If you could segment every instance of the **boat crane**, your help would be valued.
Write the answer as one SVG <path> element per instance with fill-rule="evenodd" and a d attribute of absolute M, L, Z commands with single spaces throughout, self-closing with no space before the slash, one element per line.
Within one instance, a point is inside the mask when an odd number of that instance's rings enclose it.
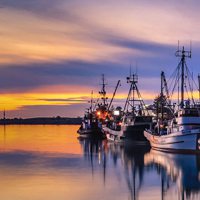
<path fill-rule="evenodd" d="M 169 104 L 170 102 L 169 97 L 170 97 L 167 83 L 164 71 L 162 71 L 161 74 L 161 90 L 165 89 L 167 99 L 169 100 Z"/>
<path fill-rule="evenodd" d="M 114 98 L 116 94 L 116 92 L 117 90 L 120 85 L 120 81 L 119 79 L 115 88 L 114 92 L 109 105 L 108 108 L 108 112 L 112 104 Z"/>

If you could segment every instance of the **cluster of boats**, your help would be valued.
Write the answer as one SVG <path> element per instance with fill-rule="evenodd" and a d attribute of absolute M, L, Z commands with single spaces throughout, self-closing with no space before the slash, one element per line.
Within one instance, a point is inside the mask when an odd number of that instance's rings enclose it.
<path fill-rule="evenodd" d="M 150 144 L 153 149 L 164 151 L 178 151 L 187 153 L 192 152 L 200 152 L 200 106 L 199 101 L 195 101 L 193 94 L 194 94 L 193 83 L 194 80 L 191 72 L 186 64 L 186 58 L 191 58 L 191 51 L 187 51 L 183 48 L 176 51 L 176 56 L 180 57 L 180 61 L 171 78 L 171 82 L 166 80 L 164 72 L 161 72 L 161 86 L 160 93 L 154 100 L 153 104 L 147 106 L 144 102 L 138 88 L 138 78 L 137 74 L 131 74 L 127 78 L 127 82 L 130 86 L 124 108 L 119 107 L 113 108 L 112 103 L 120 82 L 118 82 L 109 104 L 106 95 L 104 75 L 102 78 L 102 88 L 100 92 L 100 98 L 94 102 L 93 97 L 91 98 L 90 107 L 85 114 L 81 126 L 78 131 L 81 137 L 85 137 L 106 138 L 111 141 L 116 142 L 130 141 L 133 143 L 149 145 Z M 199 85 L 197 89 L 200 97 L 200 76 L 198 76 Z M 176 100 L 173 99 L 175 94 Z M 169 88 L 169 83 L 171 84 Z"/>

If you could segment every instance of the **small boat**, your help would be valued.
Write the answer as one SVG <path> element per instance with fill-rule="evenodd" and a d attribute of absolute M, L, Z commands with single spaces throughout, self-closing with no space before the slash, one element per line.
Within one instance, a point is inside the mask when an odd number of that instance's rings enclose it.
<path fill-rule="evenodd" d="M 98 138 L 102 138 L 103 136 L 101 129 L 98 125 L 98 122 L 96 118 L 94 118 L 95 115 L 93 113 L 87 112 L 84 117 L 82 121 L 82 123 L 80 127 L 77 132 L 80 136 L 80 137 L 87 138 L 91 138 L 93 137 Z"/>
<path fill-rule="evenodd" d="M 77 132 L 80 136 L 81 137 L 87 138 L 89 137 L 100 138 L 104 139 L 106 137 L 104 132 L 102 130 L 102 126 L 104 125 L 107 118 L 108 112 L 108 107 L 106 94 L 105 85 L 105 79 L 103 74 L 102 76 L 102 88 L 100 92 L 99 91 L 100 97 L 100 98 L 95 101 L 93 99 L 93 91 L 92 91 L 90 104 L 91 103 L 90 107 L 85 114 L 80 127 Z"/>
<path fill-rule="evenodd" d="M 141 96 L 137 86 L 138 78 L 139 77 L 135 74 L 134 74 L 129 77 L 127 77 L 127 83 L 130 83 L 130 87 L 128 95 L 123 111 L 122 111 L 118 109 L 113 111 L 113 117 L 111 117 L 115 120 L 109 120 L 109 123 L 104 127 L 103 128 L 104 132 L 106 133 L 107 139 L 114 141 L 120 142 L 124 140 L 125 139 L 132 140 L 132 142 L 148 144 L 148 140 L 144 136 L 144 131 L 146 128 L 150 128 L 152 124 L 152 116 L 150 116 L 145 104 L 144 103 Z M 136 96 L 137 94 L 137 98 L 136 100 Z"/>
<path fill-rule="evenodd" d="M 192 104 L 189 99 L 185 100 L 184 97 L 185 93 L 184 88 L 187 92 L 186 78 L 189 79 L 189 70 L 185 62 L 185 58 L 187 57 L 191 58 L 191 51 L 185 51 L 184 48 L 180 51 L 179 49 L 176 53 L 177 56 L 181 57 L 181 60 L 176 70 L 177 70 L 178 80 L 181 82 L 177 84 L 181 86 L 181 90 L 179 95 L 177 96 L 182 98 L 178 101 L 178 108 L 171 109 L 173 107 L 170 105 L 165 105 L 170 109 L 172 110 L 173 117 L 170 119 L 163 119 L 163 112 L 161 118 L 157 119 L 157 123 L 155 127 L 151 129 L 146 129 L 144 132 L 145 137 L 149 140 L 152 148 L 163 151 L 176 151 L 188 153 L 191 152 L 200 152 L 200 115 L 199 104 L 195 103 L 192 97 Z M 161 92 L 160 96 L 163 97 L 163 89 L 162 76 L 161 78 Z M 163 100 L 161 103 L 163 108 Z M 181 69 L 181 76 L 179 73 Z"/>

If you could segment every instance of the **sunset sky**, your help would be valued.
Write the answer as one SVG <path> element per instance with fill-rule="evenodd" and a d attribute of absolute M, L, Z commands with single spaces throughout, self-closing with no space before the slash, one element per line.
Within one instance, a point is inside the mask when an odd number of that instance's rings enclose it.
<path fill-rule="evenodd" d="M 195 0 L 167 1 L 154 0 L 150 1 L 142 0 L 60 0 L 0 0 L 0 106 L 1 114 L 5 108 L 7 117 L 67 116 L 81 116 L 88 105 L 88 100 L 93 89 L 96 97 L 100 87 L 101 75 L 105 74 L 107 84 L 107 92 L 111 95 L 118 80 L 121 79 L 121 86 L 118 92 L 117 101 L 123 105 L 123 100 L 126 96 L 128 88 L 125 77 L 129 75 L 130 64 L 133 72 L 137 70 L 139 78 L 139 87 L 143 98 L 149 102 L 159 93 L 160 77 L 160 71 L 164 70 L 167 77 L 171 75 L 178 63 L 175 53 L 178 41 L 188 49 L 192 40 L 192 59 L 187 61 L 188 65 L 196 78 L 200 70 L 200 11 L 200 2 Z"/>

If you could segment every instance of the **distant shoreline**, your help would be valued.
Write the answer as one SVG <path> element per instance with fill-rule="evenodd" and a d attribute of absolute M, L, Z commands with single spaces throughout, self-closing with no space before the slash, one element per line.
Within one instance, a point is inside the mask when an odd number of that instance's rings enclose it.
<path fill-rule="evenodd" d="M 0 119 L 0 125 L 20 125 L 18 124 L 27 125 L 46 125 L 44 124 L 49 125 L 65 125 L 63 124 L 70 125 L 80 125 L 81 123 L 81 118 L 79 117 L 75 118 L 63 117 L 40 117 L 36 118 L 28 118 L 24 119 L 20 118 L 6 119 Z"/>

